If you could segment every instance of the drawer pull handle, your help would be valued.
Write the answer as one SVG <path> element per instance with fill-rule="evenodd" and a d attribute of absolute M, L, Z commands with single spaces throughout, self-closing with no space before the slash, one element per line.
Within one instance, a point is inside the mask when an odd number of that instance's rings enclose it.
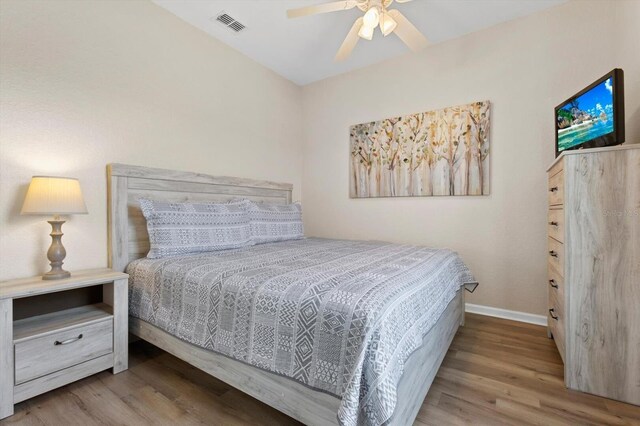
<path fill-rule="evenodd" d="M 551 257 L 558 258 L 558 253 L 552 250 L 548 252 L 550 253 L 549 254 Z"/>
<path fill-rule="evenodd" d="M 61 341 L 57 341 L 57 339 L 54 343 L 54 345 L 66 345 L 77 341 L 83 338 L 83 334 L 81 334 L 76 337 L 68 339 Z"/>
<path fill-rule="evenodd" d="M 558 222 L 552 221 L 548 223 L 550 224 L 549 225 L 553 226 L 558 227 Z"/>
<path fill-rule="evenodd" d="M 549 308 L 549 313 L 552 318 L 557 321 L 558 320 L 558 316 L 554 314 L 556 313 L 555 312 L 553 308 L 551 308 L 550 310 Z"/>
<path fill-rule="evenodd" d="M 556 284 L 555 280 L 552 279 L 550 280 L 549 281 L 550 286 L 557 289 L 558 288 L 558 284 Z"/>
<path fill-rule="evenodd" d="M 553 193 L 553 192 L 557 192 L 558 191 L 558 187 L 556 186 L 549 189 L 549 191 Z"/>

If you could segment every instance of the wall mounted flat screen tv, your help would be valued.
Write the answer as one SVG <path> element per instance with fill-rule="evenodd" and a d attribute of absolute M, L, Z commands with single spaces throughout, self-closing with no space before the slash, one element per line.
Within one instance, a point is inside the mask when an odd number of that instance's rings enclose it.
<path fill-rule="evenodd" d="M 555 108 L 556 122 L 556 157 L 564 150 L 609 146 L 623 143 L 625 135 L 624 122 L 624 96 L 623 69 L 615 69 Z"/>

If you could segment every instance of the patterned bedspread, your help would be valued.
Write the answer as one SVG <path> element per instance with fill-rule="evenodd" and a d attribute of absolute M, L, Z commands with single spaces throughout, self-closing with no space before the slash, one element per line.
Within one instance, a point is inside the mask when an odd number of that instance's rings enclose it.
<path fill-rule="evenodd" d="M 375 242 L 317 239 L 298 240 L 264 244 L 246 248 L 161 259 L 142 259 L 132 262 L 126 270 L 130 275 L 130 314 L 159 327 L 185 341 L 292 379 L 342 398 L 338 419 L 343 425 L 382 424 L 390 418 L 396 404 L 397 385 L 409 356 L 421 345 L 424 336 L 436 322 L 463 283 L 475 281 L 456 253 L 448 250 Z"/>

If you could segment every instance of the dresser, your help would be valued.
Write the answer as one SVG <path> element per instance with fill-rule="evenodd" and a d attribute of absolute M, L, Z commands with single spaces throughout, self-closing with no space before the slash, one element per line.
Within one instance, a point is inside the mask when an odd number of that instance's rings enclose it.
<path fill-rule="evenodd" d="M 548 283 L 548 333 L 554 340 L 564 363 L 565 383 L 568 388 L 634 404 L 640 406 L 640 144 L 587 150 L 569 151 L 560 155 L 548 169 Z"/>

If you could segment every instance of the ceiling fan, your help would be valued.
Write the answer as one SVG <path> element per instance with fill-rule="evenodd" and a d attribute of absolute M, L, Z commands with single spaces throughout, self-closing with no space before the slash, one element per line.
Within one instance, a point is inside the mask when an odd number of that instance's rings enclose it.
<path fill-rule="evenodd" d="M 399 3 L 405 3 L 412 0 L 342 0 L 317 5 L 287 10 L 288 19 L 318 14 L 352 9 L 356 7 L 365 12 L 364 16 L 356 19 L 336 55 L 335 60 L 340 61 L 346 59 L 351 53 L 360 38 L 372 40 L 375 28 L 379 26 L 384 37 L 394 32 L 412 51 L 420 50 L 428 44 L 427 40 L 409 20 L 396 9 L 388 10 L 389 6 L 394 2 Z"/>

